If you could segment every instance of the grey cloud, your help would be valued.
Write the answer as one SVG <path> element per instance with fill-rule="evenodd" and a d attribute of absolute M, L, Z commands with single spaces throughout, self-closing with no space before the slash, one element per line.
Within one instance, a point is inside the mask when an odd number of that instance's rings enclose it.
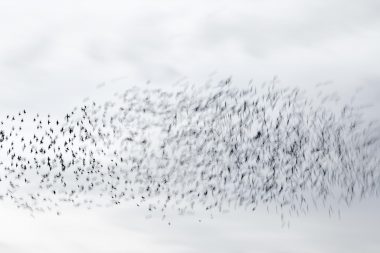
<path fill-rule="evenodd" d="M 147 1 L 66 1 L 59 4 L 55 1 L 36 1 L 16 0 L 12 2 L 0 1 L 0 115 L 26 107 L 41 112 L 63 113 L 93 93 L 98 83 L 106 81 L 107 85 L 97 93 L 103 99 L 113 87 L 108 80 L 127 74 L 128 79 L 115 83 L 124 88 L 129 85 L 142 84 L 149 78 L 154 86 L 159 80 L 166 84 L 186 74 L 190 80 L 205 80 L 211 71 L 218 70 L 218 77 L 233 74 L 233 78 L 253 78 L 256 84 L 269 79 L 277 73 L 284 84 L 308 86 L 326 80 L 333 80 L 332 89 L 338 89 L 339 93 L 348 94 L 357 86 L 364 86 L 360 101 L 364 103 L 374 103 L 371 113 L 377 118 L 380 101 L 380 77 L 378 73 L 380 33 L 380 2 L 376 0 L 346 1 L 342 0 L 306 1 L 297 0 L 275 1 L 248 1 L 244 0 L 228 1 Z M 33 222 L 1 204 L 0 252 L 9 253 L 26 252 L 100 252 L 261 252 L 265 253 L 308 252 L 377 252 L 379 248 L 379 202 L 376 198 L 371 205 L 361 203 L 344 212 L 341 220 L 329 219 L 325 212 L 293 220 L 289 229 L 283 228 L 272 213 L 233 213 L 197 224 L 192 217 L 183 218 L 171 227 L 156 219 L 147 220 L 137 209 L 101 210 L 85 212 L 70 211 L 60 219 L 38 217 Z"/>
<path fill-rule="evenodd" d="M 364 30 L 375 30 L 379 25 L 380 18 L 377 14 L 380 7 L 379 3 L 375 1 L 367 1 L 368 3 L 349 1 L 320 1 L 316 2 L 308 1 L 292 1 L 296 4 L 290 5 L 287 3 L 280 3 L 272 1 L 266 1 L 266 4 L 260 1 L 252 1 L 243 9 L 239 8 L 225 9 L 215 14 L 209 19 L 205 19 L 200 26 L 200 37 L 205 38 L 203 42 L 212 45 L 230 41 L 235 41 L 243 45 L 252 56 L 260 58 L 268 54 L 272 54 L 290 47 L 300 47 L 312 48 L 317 46 L 321 43 L 336 38 L 348 36 L 354 36 Z"/>

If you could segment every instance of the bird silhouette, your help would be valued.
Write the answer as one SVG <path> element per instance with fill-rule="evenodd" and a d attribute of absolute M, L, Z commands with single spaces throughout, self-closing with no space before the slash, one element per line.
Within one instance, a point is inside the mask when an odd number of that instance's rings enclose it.
<path fill-rule="evenodd" d="M 377 122 L 365 122 L 353 105 L 343 105 L 340 110 L 332 110 L 327 106 L 328 96 L 319 101 L 305 96 L 299 88 L 280 88 L 273 84 L 259 87 L 250 82 L 248 86 L 233 86 L 230 78 L 208 87 L 177 86 L 170 90 L 132 87 L 101 104 L 87 100 L 60 118 L 37 114 L 33 117 L 25 110 L 13 115 L 9 114 L 1 120 L 0 139 L 0 198 L 10 200 L 19 207 L 34 212 L 55 211 L 60 216 L 60 206 L 64 204 L 90 208 L 105 205 L 118 205 L 132 200 L 138 207 L 146 206 L 148 212 L 160 212 L 164 219 L 169 208 L 174 208 L 179 214 L 190 213 L 196 210 L 224 212 L 233 208 L 244 208 L 255 211 L 258 205 L 274 206 L 281 211 L 281 215 L 306 213 L 312 205 L 320 204 L 333 206 L 338 200 L 349 204 L 356 199 L 378 194 L 380 173 L 379 130 Z"/>

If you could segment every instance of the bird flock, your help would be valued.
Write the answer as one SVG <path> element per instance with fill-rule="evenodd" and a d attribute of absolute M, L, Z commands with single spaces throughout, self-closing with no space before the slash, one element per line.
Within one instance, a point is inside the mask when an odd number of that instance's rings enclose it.
<path fill-rule="evenodd" d="M 275 84 L 234 86 L 229 78 L 214 85 L 200 86 L 180 85 L 170 89 L 133 87 L 103 103 L 88 101 L 70 111 L 62 117 L 54 118 L 50 115 L 31 114 L 25 109 L 14 115 L 5 115 L 0 118 L 0 200 L 10 200 L 18 207 L 34 212 L 54 210 L 60 215 L 60 207 L 66 205 L 89 208 L 133 202 L 138 206 L 144 206 L 147 212 L 159 212 L 164 219 L 168 209 L 182 214 L 201 210 L 222 212 L 239 207 L 254 211 L 258 206 L 272 206 L 284 213 L 294 214 L 305 213 L 313 206 L 323 205 L 331 208 L 336 203 L 342 202 L 348 205 L 356 199 L 378 195 L 380 182 L 379 130 L 377 122 L 363 120 L 362 112 L 351 105 L 330 106 L 332 97 L 311 98 L 298 88 L 279 87 Z"/>

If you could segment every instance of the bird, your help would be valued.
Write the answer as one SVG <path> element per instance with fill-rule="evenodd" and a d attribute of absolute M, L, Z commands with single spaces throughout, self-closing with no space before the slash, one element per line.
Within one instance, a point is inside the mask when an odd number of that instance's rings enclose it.
<path fill-rule="evenodd" d="M 174 206 L 179 214 L 202 210 L 206 212 L 225 212 L 231 208 L 245 208 L 254 212 L 258 205 L 275 206 L 283 216 L 308 212 L 311 205 L 329 201 L 331 206 L 340 199 L 349 204 L 356 199 L 372 195 L 380 189 L 378 184 L 380 161 L 378 124 L 370 122 L 360 124 L 362 115 L 351 104 L 343 105 L 336 112 L 325 105 L 325 98 L 318 102 L 302 95 L 302 89 L 271 85 L 257 86 L 252 83 L 234 86 L 232 79 L 228 78 L 208 87 L 177 86 L 172 90 L 133 87 L 120 94 L 116 94 L 103 103 L 88 99 L 67 112 L 62 117 L 38 113 L 33 117 L 25 110 L 14 115 L 9 114 L 1 120 L 0 139 L 0 197 L 10 199 L 17 207 L 34 212 L 54 211 L 58 215 L 62 214 L 59 206 L 69 203 L 75 207 L 94 208 L 103 205 L 115 206 L 133 200 L 138 207 L 147 206 L 147 212 L 160 212 L 166 217 L 168 208 Z"/>

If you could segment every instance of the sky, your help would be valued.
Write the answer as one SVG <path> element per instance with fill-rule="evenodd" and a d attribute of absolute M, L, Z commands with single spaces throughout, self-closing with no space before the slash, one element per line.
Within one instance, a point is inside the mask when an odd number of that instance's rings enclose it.
<path fill-rule="evenodd" d="M 215 80 L 231 76 L 235 83 L 243 86 L 251 79 L 258 84 L 278 77 L 281 84 L 311 89 L 320 82 L 329 82 L 328 88 L 345 98 L 359 92 L 359 103 L 374 105 L 367 112 L 376 118 L 380 103 L 380 46 L 380 2 L 376 0 L 322 0 L 318 1 L 298 0 L 234 0 L 199 0 L 185 1 L 163 0 L 107 0 L 68 0 L 64 1 L 44 0 L 1 0 L 0 8 L 0 116 L 26 108 L 30 111 L 62 115 L 88 97 L 96 99 L 108 98 L 114 92 L 133 85 L 168 86 L 185 77 L 193 83 L 201 84 L 211 77 Z M 322 211 L 291 220 L 290 228 L 282 228 L 278 215 L 261 210 L 256 213 L 234 212 L 198 223 L 194 217 L 179 217 L 170 228 L 158 219 L 147 219 L 137 208 L 127 204 L 119 208 L 91 210 L 68 210 L 61 216 L 45 214 L 34 218 L 6 203 L 0 203 L 0 251 L 5 253 L 22 252 L 157 252 L 256 252 L 275 253 L 298 252 L 377 252 L 380 247 L 380 199 L 371 199 L 342 210 L 341 218 L 330 218 L 326 212 Z M 103 88 L 96 88 L 104 82 Z"/>

